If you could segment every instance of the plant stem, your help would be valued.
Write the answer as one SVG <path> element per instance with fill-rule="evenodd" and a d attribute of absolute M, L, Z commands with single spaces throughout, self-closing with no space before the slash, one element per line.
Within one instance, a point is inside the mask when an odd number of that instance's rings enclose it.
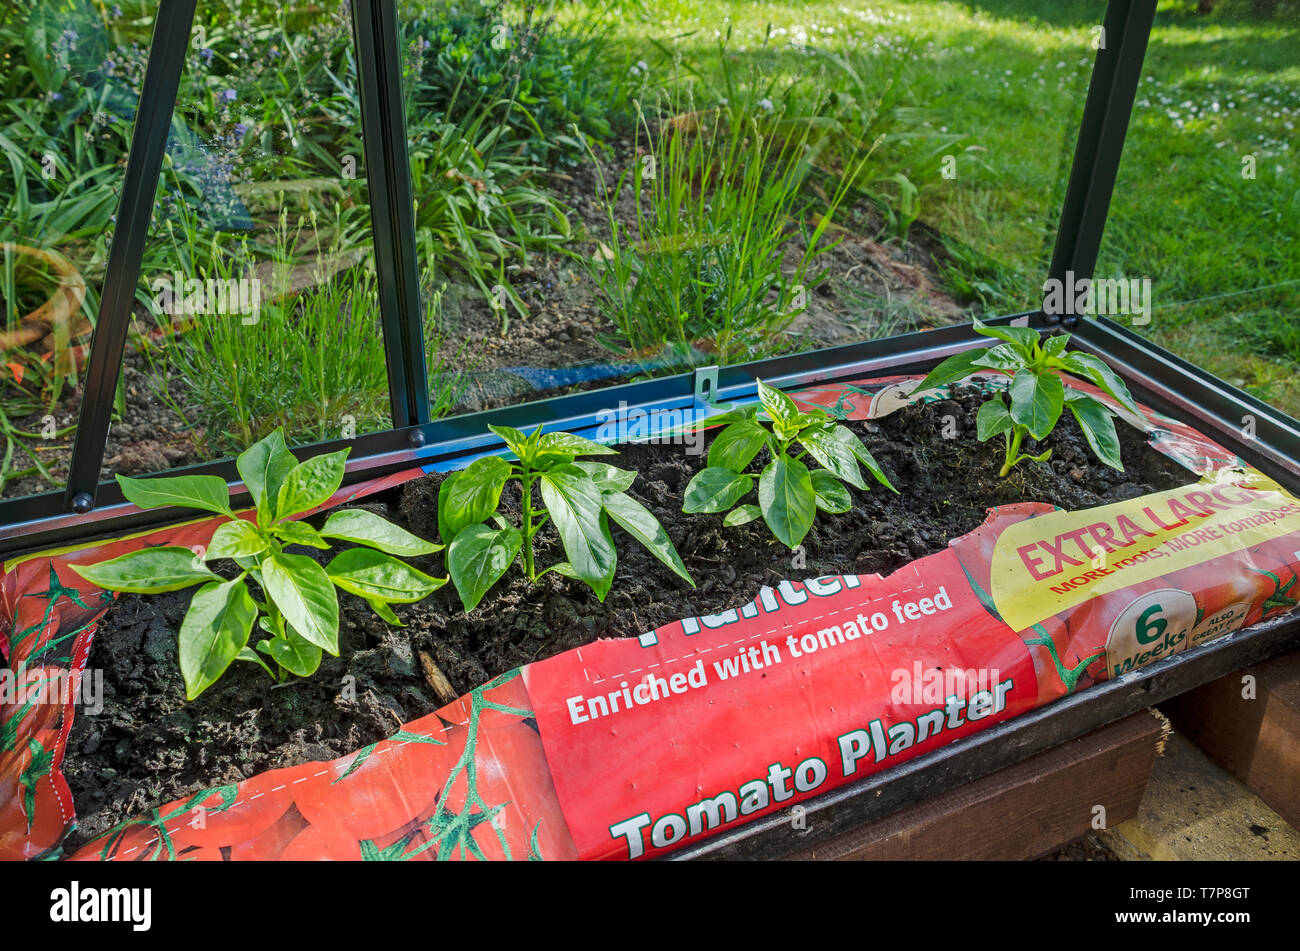
<path fill-rule="evenodd" d="M 524 540 L 524 562 L 526 574 L 530 581 L 536 581 L 533 554 L 533 537 L 536 530 L 533 525 L 533 514 L 531 505 L 532 477 L 530 472 L 525 471 L 522 478 L 522 520 Z"/>
<path fill-rule="evenodd" d="M 1024 437 L 1026 430 L 1018 426 L 1014 428 L 1014 433 L 1009 433 L 1007 439 L 1007 450 L 1004 463 L 999 472 L 1000 477 L 1006 477 L 1017 460 L 1017 455 Z"/>
<path fill-rule="evenodd" d="M 1008 446 L 1006 458 L 999 474 L 1005 478 L 1012 468 L 1020 462 L 1026 459 L 1039 462 L 1044 462 L 1051 458 L 1052 452 L 1050 448 L 1036 456 L 1026 453 L 1020 455 L 1019 451 L 1023 437 L 1029 433 L 1025 427 L 1016 426 L 1013 437 L 1011 433 L 1007 433 Z"/>

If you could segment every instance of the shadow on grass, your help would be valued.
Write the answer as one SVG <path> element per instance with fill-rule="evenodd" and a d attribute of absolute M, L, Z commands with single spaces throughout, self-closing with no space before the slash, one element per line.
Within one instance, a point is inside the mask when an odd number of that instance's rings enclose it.
<path fill-rule="evenodd" d="M 1263 25 L 1300 30 L 1300 0 L 1216 0 L 1208 13 L 1199 12 L 1199 0 L 1164 0 L 1157 12 L 1156 26 L 1184 28 Z M 1102 22 L 1107 4 L 1104 0 L 966 0 L 962 5 L 995 17 L 1025 21 L 1036 20 L 1055 27 L 1083 27 Z"/>

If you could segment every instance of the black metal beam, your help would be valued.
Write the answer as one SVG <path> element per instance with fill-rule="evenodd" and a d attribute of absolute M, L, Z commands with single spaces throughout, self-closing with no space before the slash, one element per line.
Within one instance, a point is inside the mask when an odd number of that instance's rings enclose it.
<path fill-rule="evenodd" d="M 693 374 L 681 374 L 443 419 L 419 425 L 293 448 L 300 459 L 350 447 L 345 485 L 415 465 L 450 460 L 501 445 L 487 427 L 489 423 L 530 429 L 540 424 L 551 430 L 584 431 L 597 427 L 602 411 L 614 411 L 623 401 L 630 408 L 682 407 L 694 404 Z M 719 373 L 718 399 L 727 400 L 753 394 L 755 377 L 786 387 L 886 373 L 922 371 L 950 355 L 974 345 L 990 345 L 990 339 L 974 334 L 969 324 L 952 326 L 722 368 Z M 117 484 L 108 481 L 99 486 L 99 504 L 93 512 L 74 515 L 63 510 L 61 494 L 51 493 L 0 501 L 0 556 L 7 557 L 57 544 L 81 542 L 173 521 L 191 514 L 179 509 L 138 510 L 126 503 Z M 232 459 L 171 470 L 156 475 L 217 474 L 230 484 L 235 507 L 248 503 Z M 1030 314 L 992 318 L 985 323 L 997 324 L 1030 320 Z"/>
<path fill-rule="evenodd" d="M 161 167 L 165 152 L 197 0 L 160 0 L 152 41 L 132 135 L 108 258 L 99 311 L 92 338 L 63 506 L 77 512 L 88 512 L 95 503 L 109 427 L 139 275 L 154 206 Z"/>
<path fill-rule="evenodd" d="M 399 428 L 429 422 L 430 410 L 420 294 L 419 263 L 414 230 L 413 197 L 405 121 L 399 24 L 395 0 L 351 0 L 363 137 L 381 315 L 393 426 Z"/>
<path fill-rule="evenodd" d="M 1092 278 L 1095 268 L 1155 12 L 1158 0 L 1109 0 L 1103 23 L 1103 32 L 1090 82 L 1048 277 L 1064 284 L 1069 273 L 1077 280 Z M 1070 329 L 1078 323 L 1078 314 L 1063 315 L 1047 313 L 1048 319 Z"/>
<path fill-rule="evenodd" d="M 1110 321 L 1086 320 L 1075 333 L 1071 345 L 1104 358 L 1128 381 L 1136 396 L 1151 407 L 1192 423 L 1283 484 L 1290 491 L 1300 495 L 1300 423 Z M 417 426 L 298 447 L 293 451 L 302 458 L 350 447 L 352 451 L 345 480 L 347 485 L 412 466 L 442 462 L 493 449 L 500 441 L 486 429 L 489 423 L 529 429 L 537 425 L 579 433 L 595 429 L 602 415 L 624 403 L 630 408 L 672 408 L 693 405 L 693 375 L 681 374 L 449 418 Z M 953 353 L 991 341 L 974 333 L 968 324 L 948 327 L 723 368 L 719 374 L 718 399 L 725 401 L 752 394 L 756 376 L 784 387 L 894 373 L 923 372 Z M 140 511 L 125 502 L 115 482 L 99 486 L 100 506 L 84 516 L 65 512 L 59 492 L 0 501 L 0 556 L 7 557 L 60 544 L 81 542 L 167 523 L 186 516 L 186 511 L 162 509 Z M 231 486 L 233 505 L 248 504 L 232 460 L 226 460 L 166 472 L 166 474 L 220 474 Z M 1025 314 L 991 319 L 985 323 L 999 324 L 1025 320 Z M 1029 324 L 1045 330 L 1043 318 L 1034 316 Z"/>

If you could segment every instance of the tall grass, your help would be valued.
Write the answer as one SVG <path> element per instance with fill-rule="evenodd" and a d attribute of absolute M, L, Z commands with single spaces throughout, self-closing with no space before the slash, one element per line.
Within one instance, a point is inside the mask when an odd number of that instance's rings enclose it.
<path fill-rule="evenodd" d="M 214 255 L 212 269 L 198 273 L 199 279 L 248 279 L 256 274 L 264 285 L 258 318 L 235 314 L 194 315 L 186 327 L 176 328 L 167 314 L 156 314 L 164 334 L 151 341 L 140 340 L 150 360 L 159 396 L 196 431 L 197 441 L 210 454 L 237 452 L 280 426 L 297 442 L 321 441 L 390 427 L 386 366 L 378 302 L 378 279 L 369 261 L 329 273 L 340 259 L 328 250 L 318 249 L 312 265 L 299 265 L 304 219 L 291 226 L 282 214 L 279 256 L 272 269 L 250 267 L 249 258 L 236 254 Z M 440 289 L 427 294 L 424 318 L 433 417 L 444 415 L 455 404 L 461 385 L 459 352 L 452 360 L 441 358 Z M 168 392 L 172 379 L 182 384 L 189 413 Z M 307 266 L 315 269 L 300 289 Z"/>
<path fill-rule="evenodd" d="M 783 332 L 806 307 L 807 295 L 826 278 L 816 259 L 835 244 L 827 240 L 828 229 L 867 153 L 852 150 L 845 158 L 846 172 L 826 188 L 814 165 L 828 142 L 816 107 L 802 115 L 786 112 L 781 98 L 754 71 L 743 77 L 734 75 L 723 38 L 719 44 L 726 92 L 717 105 L 700 108 L 690 91 L 668 102 L 654 121 L 642 115 L 635 139 L 636 155 L 611 192 L 601 171 L 600 182 L 611 238 L 587 264 L 599 287 L 602 310 L 617 332 L 603 342 L 650 364 L 671 366 L 705 360 L 730 364 L 788 348 Z M 637 208 L 633 227 L 622 225 L 615 210 L 625 189 Z"/>
<path fill-rule="evenodd" d="M 560 204 L 533 176 L 542 169 L 527 164 L 501 145 L 502 125 L 483 126 L 484 112 L 457 125 L 449 122 L 424 132 L 410 154 L 414 194 L 416 241 L 428 274 L 464 273 L 500 312 L 503 334 L 510 324 L 506 303 L 522 317 L 528 310 L 505 276 L 510 263 L 526 263 L 529 250 L 557 247 L 572 234 L 568 219 Z"/>

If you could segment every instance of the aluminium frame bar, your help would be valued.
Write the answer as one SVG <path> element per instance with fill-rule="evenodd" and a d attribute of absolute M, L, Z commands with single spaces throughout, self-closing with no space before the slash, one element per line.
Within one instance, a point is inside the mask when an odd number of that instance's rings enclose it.
<path fill-rule="evenodd" d="M 1101 44 L 1093 67 L 1047 278 L 1065 286 L 1069 275 L 1076 280 L 1093 278 L 1099 253 L 1158 0 L 1109 0 L 1102 27 Z M 1071 329 L 1078 324 L 1078 314 L 1061 315 L 1044 311 L 1049 321 Z"/>
<path fill-rule="evenodd" d="M 96 323 L 92 335 L 63 505 L 78 514 L 90 511 L 95 504 L 113 406 L 119 382 L 130 321 L 162 165 L 164 159 L 197 0 L 160 0 L 129 148 Z"/>
<path fill-rule="evenodd" d="M 414 226 L 414 199 L 405 121 L 399 22 L 395 0 L 351 0 L 367 183 L 369 191 L 375 262 L 393 428 L 400 428 L 429 422 L 431 415 L 424 344 L 419 261 Z"/>
<path fill-rule="evenodd" d="M 548 430 L 587 431 L 598 427 L 601 415 L 625 402 L 630 407 L 682 407 L 694 405 L 693 373 L 686 373 L 437 420 L 411 427 L 292 447 L 299 459 L 350 448 L 344 486 L 417 465 L 451 461 L 503 445 L 487 428 L 489 423 L 530 429 L 540 424 Z M 717 398 L 730 399 L 755 392 L 754 376 L 786 386 L 886 372 L 900 372 L 900 356 L 912 370 L 923 368 L 975 344 L 989 345 L 990 340 L 975 335 L 968 325 L 954 326 L 721 368 Z M 67 513 L 57 492 L 0 501 L 0 558 L 61 544 L 86 541 L 160 525 L 194 514 L 188 510 L 175 508 L 140 510 L 126 502 L 117 483 L 107 481 L 99 486 L 100 505 L 88 513 Z M 232 458 L 152 474 L 143 478 L 206 474 L 220 475 L 229 484 L 235 508 L 251 504 Z M 993 324 L 1029 320 L 1029 313 L 988 320 Z"/>
<path fill-rule="evenodd" d="M 133 130 L 97 318 L 92 337 L 63 507 L 81 515 L 90 512 L 98 502 L 104 454 L 135 296 L 198 0 L 160 0 Z M 430 412 L 411 181 L 401 77 L 400 33 L 395 0 L 351 0 L 366 166 L 392 422 L 397 429 L 429 421 Z"/>
<path fill-rule="evenodd" d="M 1106 319 L 1088 320 L 1074 334 L 1071 345 L 1105 359 L 1124 377 L 1139 400 L 1192 423 L 1293 492 L 1300 495 L 1300 423 Z M 489 423 L 530 429 L 535 426 L 591 435 L 620 403 L 629 409 L 682 408 L 695 405 L 693 374 L 682 374 L 443 419 L 412 427 L 293 448 L 300 459 L 350 447 L 345 486 L 402 469 L 431 464 L 455 466 L 458 460 L 502 447 L 500 440 L 486 429 Z M 964 324 L 722 368 L 716 397 L 724 402 L 754 394 L 756 377 L 787 387 L 876 375 L 923 372 L 959 351 L 993 343 Z M 60 544 L 77 543 L 160 525 L 194 515 L 187 509 L 139 510 L 125 501 L 115 483 L 100 485 L 102 505 L 85 516 L 64 512 L 59 493 L 0 501 L 0 557 L 8 557 Z M 250 504 L 232 460 L 167 471 L 164 475 L 217 474 L 230 484 L 233 506 Z M 988 324 L 1028 323 L 1043 332 L 1053 329 L 1042 316 L 1025 314 L 989 319 Z M 1246 438 L 1242 421 L 1249 417 L 1254 438 Z"/>

